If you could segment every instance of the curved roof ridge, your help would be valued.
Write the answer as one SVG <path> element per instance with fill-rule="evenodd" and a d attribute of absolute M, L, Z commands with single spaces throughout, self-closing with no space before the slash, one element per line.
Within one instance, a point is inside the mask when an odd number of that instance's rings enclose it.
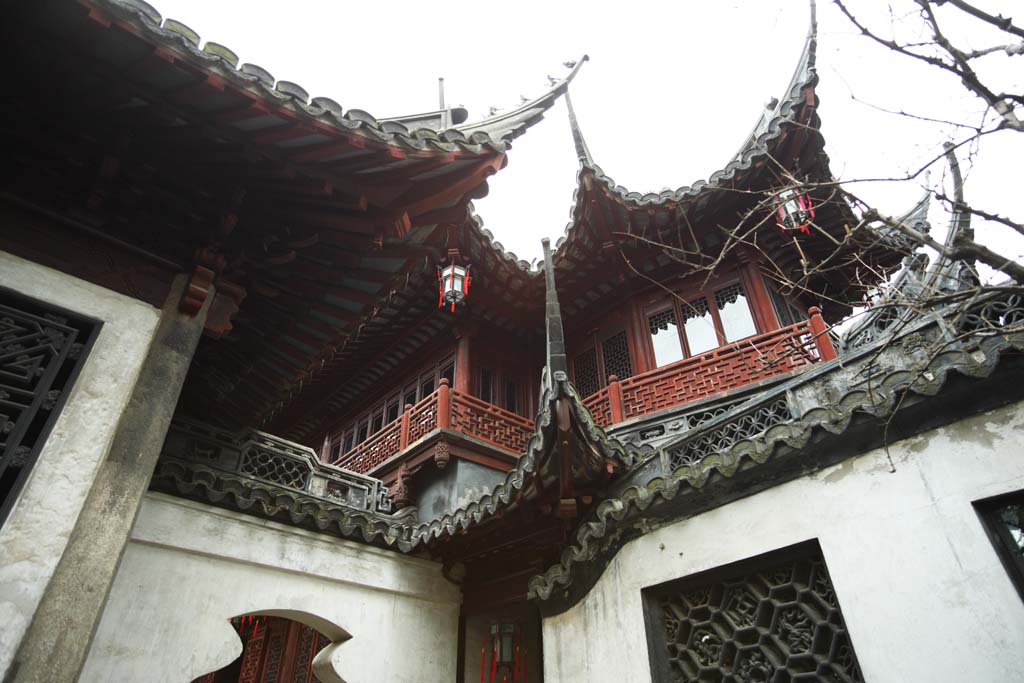
<path fill-rule="evenodd" d="M 455 126 L 453 129 L 471 137 L 479 133 L 485 133 L 489 138 L 507 142 L 523 134 L 526 129 L 543 119 L 543 114 L 553 106 L 558 97 L 565 94 L 568 99 L 568 86 L 576 76 L 583 64 L 589 60 L 589 55 L 585 54 L 578 60 L 564 63 L 570 70 L 566 76 L 559 80 L 548 77 L 552 82 L 547 92 L 532 100 L 523 103 L 518 107 L 506 113 Z"/>
<path fill-rule="evenodd" d="M 507 152 L 507 143 L 542 118 L 575 75 L 583 61 L 576 63 L 567 77 L 554 83 L 545 94 L 504 115 L 480 122 L 438 130 L 427 125 L 415 126 L 417 119 L 432 120 L 416 114 L 378 119 L 364 110 L 353 108 L 344 109 L 338 102 L 328 97 L 311 97 L 308 91 L 296 82 L 275 79 L 269 71 L 257 64 L 241 63 L 237 54 L 228 47 L 210 40 L 203 42 L 199 34 L 181 21 L 166 17 L 144 0 L 88 0 L 88 4 L 117 13 L 131 25 L 131 30 L 172 49 L 205 68 L 274 104 L 289 105 L 322 123 L 333 125 L 341 133 L 356 133 L 377 141 L 417 151 L 466 152 L 477 154 Z"/>
<path fill-rule="evenodd" d="M 594 172 L 595 177 L 624 202 L 639 207 L 645 207 L 666 202 L 677 202 L 694 196 L 709 186 L 714 186 L 733 178 L 739 171 L 749 169 L 754 159 L 767 151 L 768 143 L 780 136 L 782 124 L 788 122 L 805 101 L 804 90 L 817 84 L 818 79 L 816 68 L 817 34 L 816 0 L 810 0 L 810 24 L 803 48 L 792 78 L 781 99 L 774 100 L 771 106 L 761 113 L 755 126 L 726 166 L 710 175 L 707 180 L 699 180 L 689 185 L 681 186 L 674 190 L 665 190 L 658 192 L 637 192 L 616 184 L 589 156 L 589 149 L 584 165 Z"/>

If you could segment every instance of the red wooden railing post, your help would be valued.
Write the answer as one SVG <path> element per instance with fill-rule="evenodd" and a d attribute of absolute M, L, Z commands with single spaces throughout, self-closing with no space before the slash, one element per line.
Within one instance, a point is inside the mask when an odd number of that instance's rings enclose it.
<path fill-rule="evenodd" d="M 608 397 L 611 419 L 612 424 L 624 421 L 624 408 L 620 381 L 616 375 L 611 375 L 608 379 Z"/>
<path fill-rule="evenodd" d="M 827 327 L 821 315 L 821 310 L 815 306 L 808 309 L 810 328 L 820 357 L 822 361 L 829 361 L 839 357 L 829 336 Z"/>
<path fill-rule="evenodd" d="M 450 428 L 451 418 L 451 396 L 448 378 L 441 378 L 438 390 L 437 427 L 441 429 Z"/>
<path fill-rule="evenodd" d="M 399 452 L 403 451 L 408 447 L 410 431 L 410 418 L 413 407 L 411 404 L 406 404 L 400 420 Z"/>

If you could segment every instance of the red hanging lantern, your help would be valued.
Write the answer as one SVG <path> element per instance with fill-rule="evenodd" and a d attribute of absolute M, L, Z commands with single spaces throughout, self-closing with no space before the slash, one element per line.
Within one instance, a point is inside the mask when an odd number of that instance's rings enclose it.
<path fill-rule="evenodd" d="M 806 234 L 810 233 L 809 226 L 815 215 L 814 208 L 809 194 L 798 187 L 784 189 L 773 198 L 777 224 L 784 235 L 790 235 L 800 232 Z"/>
<path fill-rule="evenodd" d="M 454 256 L 448 265 L 438 268 L 439 296 L 438 308 L 441 308 L 449 304 L 454 314 L 456 304 L 464 302 L 468 294 L 471 276 L 470 275 L 470 265 L 463 266 L 458 263 Z"/>

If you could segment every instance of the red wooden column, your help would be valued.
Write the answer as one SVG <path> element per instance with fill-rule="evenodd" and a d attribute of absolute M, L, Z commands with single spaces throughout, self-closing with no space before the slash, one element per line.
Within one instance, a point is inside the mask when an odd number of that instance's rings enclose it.
<path fill-rule="evenodd" d="M 759 332 L 768 332 L 782 327 L 774 310 L 760 266 L 761 256 L 752 250 L 744 250 L 740 253 L 747 264 L 741 268 L 741 279 L 744 284 L 751 302 L 756 324 Z"/>
<path fill-rule="evenodd" d="M 608 398 L 612 425 L 624 421 L 624 406 L 620 381 L 616 375 L 611 375 L 608 379 Z"/>
<path fill-rule="evenodd" d="M 448 380 L 447 378 L 441 378 L 438 391 L 437 421 L 437 427 L 441 429 L 450 428 L 451 418 L 451 395 Z"/>
<path fill-rule="evenodd" d="M 466 395 L 473 395 L 472 386 L 473 370 L 471 352 L 471 339 L 474 329 L 470 326 L 460 326 L 456 331 L 457 344 L 456 351 L 454 389 Z"/>
<path fill-rule="evenodd" d="M 828 333 L 828 329 L 821 315 L 820 309 L 815 306 L 808 309 L 810 328 L 813 335 L 815 343 L 822 361 L 829 361 L 839 357 Z"/>
<path fill-rule="evenodd" d="M 410 431 L 410 417 L 413 406 L 410 404 L 406 404 L 400 419 L 400 437 L 399 452 L 403 451 L 408 447 Z"/>

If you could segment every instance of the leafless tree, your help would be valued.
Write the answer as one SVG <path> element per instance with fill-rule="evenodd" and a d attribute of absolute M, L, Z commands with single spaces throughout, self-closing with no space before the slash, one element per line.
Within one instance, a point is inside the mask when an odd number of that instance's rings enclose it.
<path fill-rule="evenodd" d="M 883 110 L 897 116 L 946 125 L 950 138 L 937 137 L 931 159 L 902 175 L 813 182 L 789 175 L 779 163 L 776 186 L 757 196 L 757 202 L 735 226 L 721 226 L 724 248 L 713 256 L 664 239 L 630 234 L 628 238 L 656 245 L 691 273 L 704 273 L 709 278 L 736 249 L 758 249 L 758 232 L 774 227 L 776 197 L 787 189 L 809 194 L 818 202 L 843 202 L 856 218 L 841 235 L 809 221 L 806 235 L 792 235 L 793 247 L 800 253 L 800 268 L 782 267 L 763 254 L 768 276 L 784 290 L 809 292 L 825 300 L 829 293 L 813 289 L 813 283 L 837 268 L 861 280 L 866 293 L 879 282 L 887 283 L 861 301 L 837 302 L 846 305 L 862 304 L 857 315 L 867 312 L 877 325 L 893 327 L 912 318 L 907 312 L 921 313 L 941 307 L 950 317 L 968 309 L 984 296 L 1014 296 L 1010 306 L 1020 308 L 1024 292 L 1024 266 L 1008 255 L 1007 246 L 975 232 L 973 225 L 999 225 L 1024 238 L 1024 220 L 987 207 L 975 206 L 965 198 L 962 165 L 979 163 L 980 140 L 998 137 L 1020 144 L 1024 130 L 1024 93 L 1020 82 L 1012 76 L 1004 80 L 999 74 L 1024 73 L 1024 29 L 1011 18 L 992 13 L 966 0 L 905 0 L 903 10 L 890 6 L 886 23 L 851 0 L 831 0 L 848 22 L 866 40 L 890 50 L 892 60 L 912 60 L 949 77 L 950 96 L 967 93 L 979 102 L 982 115 L 975 121 L 959 120 L 937 111 L 934 116 L 898 110 Z M 913 214 L 893 217 L 862 198 L 857 190 L 863 182 L 912 182 L 927 187 L 932 201 L 943 205 L 951 219 L 945 239 L 924 229 Z M 881 241 L 889 251 L 902 250 L 903 264 L 898 273 L 880 270 L 877 263 L 863 256 Z M 933 167 L 948 175 L 950 190 L 928 186 L 923 180 Z M 982 47 L 970 46 L 953 37 L 972 25 L 986 43 Z M 1014 68 L 988 69 L 996 59 Z M 991 332 L 1005 334 L 1004 319 Z M 874 22 L 862 19 L 857 10 L 875 17 Z M 815 254 L 805 254 L 807 244 L 814 242 Z M 970 333 L 979 334 L 976 324 Z"/>

